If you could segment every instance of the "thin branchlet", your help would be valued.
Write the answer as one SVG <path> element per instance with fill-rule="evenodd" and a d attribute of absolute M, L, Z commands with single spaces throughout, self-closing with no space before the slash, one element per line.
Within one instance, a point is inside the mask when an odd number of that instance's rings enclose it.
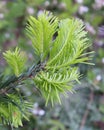
<path fill-rule="evenodd" d="M 13 76 L 9 76 L 9 78 L 1 84 L 0 85 L 0 93 L 5 93 L 6 91 L 7 90 L 12 87 L 11 86 L 11 85 L 15 87 L 15 86 L 19 84 L 23 81 L 29 78 L 37 76 L 36 75 L 36 74 L 43 70 L 44 70 L 45 66 L 44 63 L 37 63 L 39 64 L 35 64 L 31 67 L 25 72 L 19 75 L 18 77 L 14 75 Z"/>

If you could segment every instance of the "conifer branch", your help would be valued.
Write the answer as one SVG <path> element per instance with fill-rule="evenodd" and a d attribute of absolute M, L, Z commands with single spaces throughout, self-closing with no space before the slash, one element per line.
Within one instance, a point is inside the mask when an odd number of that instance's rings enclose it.
<path fill-rule="evenodd" d="M 1 79 L 0 90 L 0 96 L 2 97 L 0 101 L 0 115 L 4 118 L 6 122 L 5 125 L 9 120 L 9 123 L 13 124 L 13 126 L 18 127 L 19 125 L 22 126 L 22 122 L 21 121 L 24 116 L 24 113 L 22 116 L 22 111 L 27 110 L 28 106 L 24 99 L 24 104 L 23 108 L 20 107 L 22 103 L 21 104 L 21 99 L 18 94 L 18 93 L 13 94 L 8 91 L 14 88 L 20 84 L 25 80 L 32 78 L 33 81 L 36 86 L 41 92 L 46 101 L 46 106 L 49 101 L 51 101 L 52 105 L 54 105 L 54 103 L 57 99 L 61 104 L 61 100 L 60 95 L 62 94 L 67 95 L 67 91 L 72 92 L 74 91 L 72 86 L 76 83 L 75 82 L 79 83 L 80 74 L 78 70 L 78 67 L 73 66 L 80 63 L 91 64 L 93 64 L 88 62 L 91 60 L 91 54 L 94 52 L 86 52 L 86 49 L 91 45 L 87 37 L 87 33 L 84 28 L 85 28 L 83 23 L 81 20 L 75 19 L 66 19 L 59 21 L 58 18 L 54 17 L 52 13 L 48 12 L 43 12 L 45 13 L 41 14 L 36 18 L 35 18 L 31 16 L 28 21 L 26 29 L 26 32 L 32 42 L 32 44 L 36 58 L 37 59 L 39 59 L 39 62 L 31 67 L 26 71 L 24 71 L 25 67 L 26 60 L 24 56 L 21 52 L 19 48 L 17 47 L 14 52 L 10 51 L 10 50 L 3 53 L 5 59 L 12 70 L 14 74 L 14 75 L 8 77 L 10 78 L 4 77 L 2 81 Z M 53 38 L 56 33 L 58 34 L 53 40 Z M 8 113 L 9 112 L 11 117 L 9 117 Z M 14 121 L 16 117 L 18 120 Z M 18 117 L 15 115 L 19 115 Z"/>

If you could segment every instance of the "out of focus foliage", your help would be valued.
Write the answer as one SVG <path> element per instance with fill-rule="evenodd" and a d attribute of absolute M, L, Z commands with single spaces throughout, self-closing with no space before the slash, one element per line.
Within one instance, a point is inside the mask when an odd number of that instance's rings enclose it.
<path fill-rule="evenodd" d="M 36 16 L 40 14 L 44 9 L 52 11 L 56 15 L 60 18 L 64 18 L 69 17 L 69 18 L 76 17 L 83 20 L 85 24 L 90 40 L 93 44 L 90 50 L 95 50 L 95 54 L 93 60 L 95 62 L 95 66 L 91 67 L 84 65 L 79 65 L 80 69 L 80 73 L 86 75 L 82 80 L 82 84 L 75 86 L 76 94 L 69 94 L 67 100 L 63 99 L 62 106 L 57 105 L 53 108 L 49 105 L 45 108 L 45 103 L 41 97 L 39 90 L 32 88 L 33 84 L 31 81 L 31 86 L 28 86 L 28 80 L 26 86 L 20 88 L 22 89 L 24 95 L 31 98 L 34 103 L 33 109 L 31 111 L 33 115 L 30 120 L 30 122 L 23 122 L 24 128 L 18 128 L 18 130 L 60 130 L 104 130 L 104 72 L 104 1 L 102 0 L 46 0 L 48 1 L 42 0 L 1 0 L 0 3 L 0 73 L 5 68 L 4 75 L 8 74 L 11 70 L 6 67 L 5 61 L 3 58 L 2 53 L 6 50 L 14 47 L 18 44 L 22 49 L 27 51 L 28 62 L 25 66 L 29 66 L 31 62 L 34 55 L 33 50 L 31 50 L 31 43 L 26 36 L 24 30 L 26 26 L 25 24 L 28 16 L 31 15 Z M 0 127 L 1 130 L 7 130 L 12 129 L 1 126 Z"/>

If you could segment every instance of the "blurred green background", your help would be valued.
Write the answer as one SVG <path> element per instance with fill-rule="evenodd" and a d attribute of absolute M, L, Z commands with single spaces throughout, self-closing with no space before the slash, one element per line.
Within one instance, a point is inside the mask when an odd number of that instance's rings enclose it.
<path fill-rule="evenodd" d="M 32 65 L 32 59 L 34 55 L 33 51 L 31 47 L 31 41 L 26 37 L 25 30 L 27 19 L 30 15 L 37 16 L 45 10 L 51 11 L 55 15 L 59 17 L 59 19 L 66 18 L 70 18 L 75 17 L 83 20 L 85 24 L 85 28 L 88 32 L 89 42 L 93 43 L 89 50 L 94 50 L 95 52 L 93 59 L 95 66 L 79 65 L 80 73 L 83 74 L 83 78 L 81 79 L 81 83 L 79 86 L 77 83 L 75 87 L 76 93 L 73 94 L 69 93 L 69 97 L 66 99 L 62 97 L 62 105 L 57 104 L 57 102 L 53 108 L 50 104 L 45 108 L 45 102 L 38 90 L 36 90 L 32 83 L 29 86 L 28 83 L 30 81 L 26 81 L 27 85 L 22 87 L 23 93 L 29 98 L 30 98 L 33 103 L 33 107 L 31 113 L 30 121 L 28 122 L 24 120 L 23 122 L 24 126 L 20 128 L 13 130 L 104 130 L 104 0 L 0 0 L 0 73 L 4 72 L 6 76 L 10 71 L 5 62 L 3 58 L 2 54 L 5 50 L 12 49 L 18 45 L 23 50 L 25 51 L 28 58 L 28 63 L 25 67 Z M 0 130 L 12 130 L 8 126 L 4 126 L 0 123 Z"/>

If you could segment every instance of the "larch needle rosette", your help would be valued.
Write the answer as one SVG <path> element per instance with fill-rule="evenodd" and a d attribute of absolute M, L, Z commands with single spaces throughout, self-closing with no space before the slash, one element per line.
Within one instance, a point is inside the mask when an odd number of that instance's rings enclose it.
<path fill-rule="evenodd" d="M 43 95 L 46 100 L 46 106 L 49 100 L 50 100 L 53 106 L 55 100 L 57 99 L 61 104 L 60 94 L 64 94 L 66 97 L 66 92 L 68 91 L 73 92 L 73 86 L 75 82 L 79 83 L 79 79 L 80 75 L 77 67 L 73 66 L 76 64 L 81 63 L 93 65 L 90 61 L 92 56 L 93 52 L 85 52 L 87 48 L 91 46 L 89 40 L 86 35 L 87 35 L 87 32 L 85 31 L 85 27 L 82 21 L 74 18 L 72 19 L 67 18 L 67 19 L 60 20 L 51 13 L 45 11 L 45 12 L 39 15 L 37 19 L 31 16 L 28 21 L 27 28 L 26 27 L 27 34 L 31 40 L 34 51 L 36 55 L 40 60 L 40 62 L 45 63 L 45 65 L 44 70 L 39 72 L 35 77 L 33 80 L 34 80 L 35 85 L 39 88 Z"/>

